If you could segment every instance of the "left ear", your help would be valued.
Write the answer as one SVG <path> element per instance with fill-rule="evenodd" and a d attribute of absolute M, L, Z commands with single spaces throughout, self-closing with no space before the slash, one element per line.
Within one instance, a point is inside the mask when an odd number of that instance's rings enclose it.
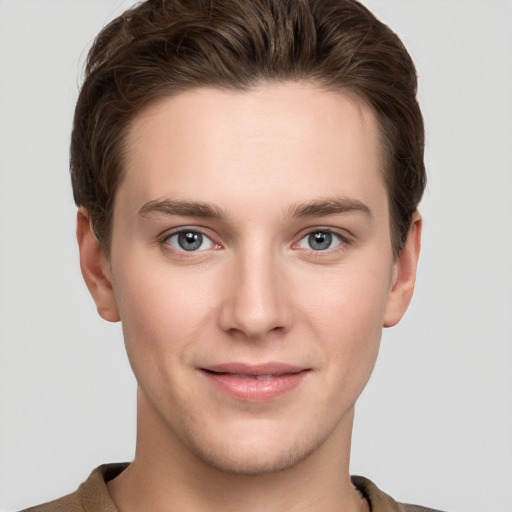
<path fill-rule="evenodd" d="M 384 327 L 391 327 L 397 324 L 403 316 L 412 298 L 415 284 L 417 266 L 421 244 L 422 219 L 417 209 L 413 215 L 410 229 L 408 233 L 406 242 L 394 264 L 393 272 L 392 287 L 389 294 L 384 317 Z"/>

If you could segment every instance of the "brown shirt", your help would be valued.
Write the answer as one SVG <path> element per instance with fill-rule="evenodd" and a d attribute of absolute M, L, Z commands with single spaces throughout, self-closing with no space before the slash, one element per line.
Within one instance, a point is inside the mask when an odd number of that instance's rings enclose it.
<path fill-rule="evenodd" d="M 27 509 L 21 512 L 118 512 L 108 493 L 105 483 L 118 475 L 128 466 L 124 464 L 105 464 L 94 470 L 86 481 L 80 486 L 76 492 L 54 501 Z M 355 475 L 352 479 L 354 484 L 369 502 L 371 512 L 440 512 L 432 509 L 411 505 L 400 504 L 379 489 L 368 479 Z"/>

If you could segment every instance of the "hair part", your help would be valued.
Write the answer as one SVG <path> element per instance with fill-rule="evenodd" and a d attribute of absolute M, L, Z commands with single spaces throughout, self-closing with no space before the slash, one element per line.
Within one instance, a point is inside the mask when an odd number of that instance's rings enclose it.
<path fill-rule="evenodd" d="M 405 243 L 413 214 L 421 199 L 426 183 L 424 163 L 424 131 L 422 115 L 416 99 L 417 77 L 412 59 L 398 37 L 366 8 L 353 0 L 148 0 L 130 9 L 107 25 L 98 35 L 88 55 L 84 81 L 76 107 L 71 141 L 70 166 L 75 203 L 88 209 L 92 227 L 107 256 L 110 251 L 115 194 L 123 176 L 123 158 L 126 135 L 132 120 L 151 102 L 190 89 L 204 87 L 239 90 L 248 90 L 263 82 L 304 81 L 314 83 L 328 90 L 351 94 L 370 105 L 379 122 L 384 160 L 383 170 L 389 200 L 391 243 L 396 257 Z"/>

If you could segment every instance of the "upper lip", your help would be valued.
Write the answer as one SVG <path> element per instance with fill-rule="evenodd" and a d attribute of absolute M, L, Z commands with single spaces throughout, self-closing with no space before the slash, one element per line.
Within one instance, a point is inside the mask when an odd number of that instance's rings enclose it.
<path fill-rule="evenodd" d="M 254 376 L 265 375 L 278 375 L 293 374 L 308 370 L 308 368 L 279 362 L 273 362 L 258 364 L 250 364 L 239 362 L 234 362 L 230 363 L 225 363 L 203 367 L 200 369 L 214 373 L 233 374 Z"/>

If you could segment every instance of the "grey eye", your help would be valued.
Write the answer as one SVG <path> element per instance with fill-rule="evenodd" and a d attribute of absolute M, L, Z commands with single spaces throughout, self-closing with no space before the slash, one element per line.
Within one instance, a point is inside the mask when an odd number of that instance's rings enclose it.
<path fill-rule="evenodd" d="M 183 232 L 178 234 L 178 243 L 180 247 L 184 250 L 188 251 L 192 251 L 196 250 L 201 247 L 203 238 L 200 233 L 190 232 Z"/>
<path fill-rule="evenodd" d="M 315 250 L 324 250 L 329 248 L 332 242 L 332 234 L 325 232 L 317 232 L 315 233 L 311 233 L 308 238 L 308 242 L 310 247 Z"/>
<path fill-rule="evenodd" d="M 209 249 L 214 246 L 213 242 L 207 237 L 198 231 L 188 230 L 184 230 L 170 235 L 167 239 L 167 243 L 175 249 L 182 251 L 191 252 Z"/>
<path fill-rule="evenodd" d="M 310 233 L 304 237 L 300 240 L 298 245 L 300 248 L 313 250 L 316 251 L 322 251 L 334 248 L 341 244 L 343 240 L 341 236 L 335 233 L 328 231 L 323 231 L 319 230 Z"/>

